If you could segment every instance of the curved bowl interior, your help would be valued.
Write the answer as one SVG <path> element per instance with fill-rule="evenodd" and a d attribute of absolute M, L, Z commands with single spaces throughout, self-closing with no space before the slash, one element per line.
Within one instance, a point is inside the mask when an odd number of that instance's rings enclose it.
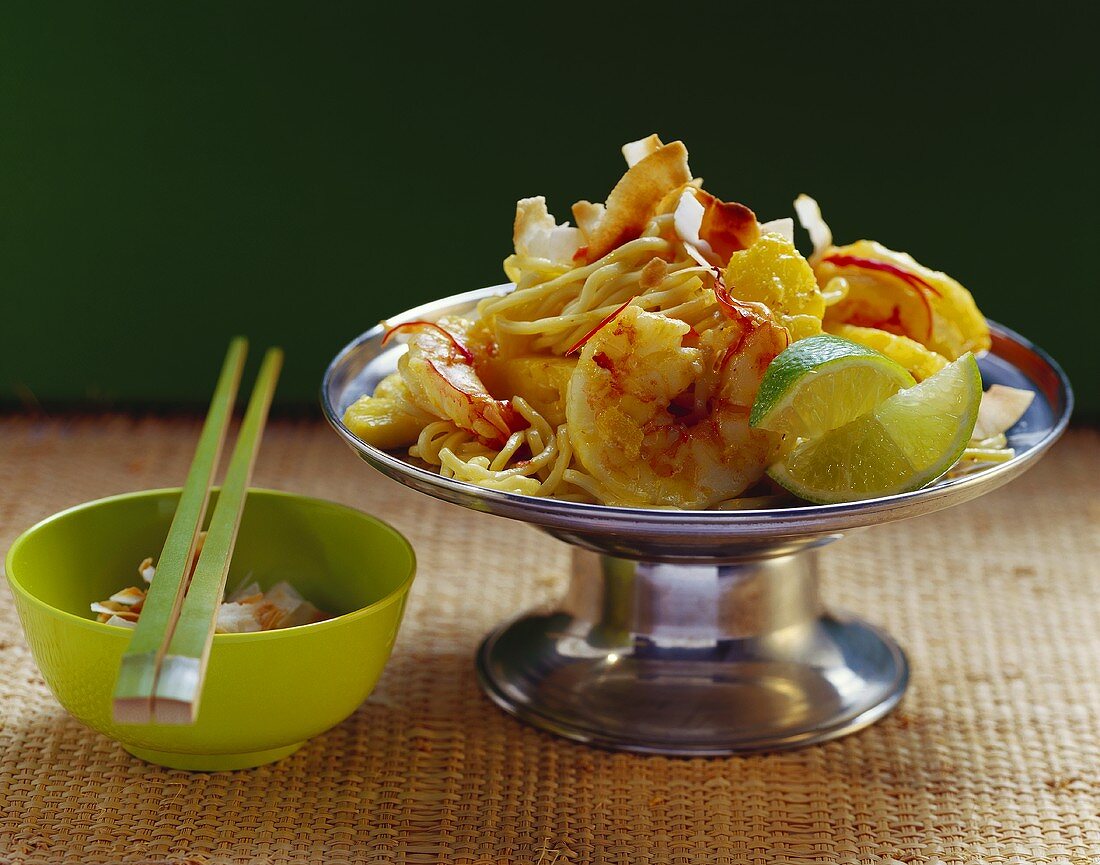
<path fill-rule="evenodd" d="M 483 489 L 412 464 L 399 454 L 380 450 L 360 441 L 342 422 L 344 410 L 362 394 L 371 392 L 380 379 L 395 370 L 403 345 L 381 345 L 383 327 L 372 328 L 346 346 L 327 368 L 322 387 L 321 402 L 328 421 L 355 452 L 376 469 L 417 490 L 460 505 L 535 524 L 569 542 L 613 555 L 674 561 L 709 560 L 748 554 L 759 548 L 778 549 L 785 543 L 801 546 L 855 528 L 927 513 L 971 499 L 999 487 L 1029 467 L 1063 432 L 1072 412 L 1073 394 L 1065 374 L 1051 357 L 1020 335 L 992 321 L 993 349 L 979 360 L 985 388 L 996 383 L 1033 390 L 1037 396 L 1023 418 L 1008 432 L 1009 444 L 1017 450 L 1012 460 L 969 475 L 942 479 L 917 492 L 836 505 L 802 505 L 764 510 L 667 511 L 582 504 Z M 440 299 L 388 319 L 390 325 L 469 312 L 480 299 L 508 291 L 511 285 L 501 285 Z"/>
<path fill-rule="evenodd" d="M 27 639 L 45 680 L 61 704 L 82 722 L 134 749 L 161 753 L 161 762 L 186 768 L 234 768 L 265 761 L 248 757 L 295 746 L 346 718 L 369 694 L 390 654 L 414 572 L 415 560 L 409 543 L 391 527 L 361 512 L 329 502 L 272 491 L 250 490 L 227 584 L 230 590 L 254 578 L 264 589 L 283 579 L 335 618 L 311 625 L 264 633 L 215 635 L 197 722 L 192 726 L 118 725 L 111 718 L 112 685 L 131 632 L 91 620 L 88 605 L 140 580 L 136 568 L 141 559 L 159 553 L 178 500 L 179 490 L 153 490 L 98 500 L 57 514 L 23 533 L 8 553 L 7 572 Z"/>

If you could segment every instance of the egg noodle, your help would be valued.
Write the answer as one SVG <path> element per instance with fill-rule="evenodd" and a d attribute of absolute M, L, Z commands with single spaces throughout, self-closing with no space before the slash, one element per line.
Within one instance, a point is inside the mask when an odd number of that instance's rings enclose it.
<path fill-rule="evenodd" d="M 682 320 L 700 332 L 716 321 L 718 309 L 713 292 L 704 289 L 714 272 L 690 257 L 679 240 L 672 236 L 671 213 L 652 219 L 641 236 L 618 247 L 590 265 L 567 269 L 544 258 L 528 255 L 511 255 L 504 266 L 518 288 L 510 293 L 481 301 L 476 309 L 479 320 L 491 321 L 499 333 L 528 338 L 531 350 L 562 356 L 626 302 Z M 576 460 L 565 422 L 554 428 L 525 399 L 513 396 L 513 405 L 530 426 L 511 434 L 502 448 L 490 447 L 452 421 L 436 421 L 424 427 L 408 455 L 438 468 L 441 475 L 495 490 L 609 504 L 616 498 Z M 667 270 L 646 287 L 642 271 L 655 258 L 668 262 Z M 742 507 L 754 506 L 747 499 Z"/>

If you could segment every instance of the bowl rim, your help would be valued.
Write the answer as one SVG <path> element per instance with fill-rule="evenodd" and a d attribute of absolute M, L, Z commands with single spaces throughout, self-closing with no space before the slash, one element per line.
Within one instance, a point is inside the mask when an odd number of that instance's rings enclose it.
<path fill-rule="evenodd" d="M 214 642 L 244 643 L 286 638 L 296 633 L 312 633 L 341 627 L 368 616 L 396 602 L 407 594 L 415 578 L 417 567 L 416 551 L 404 535 L 387 522 L 356 508 L 329 500 L 286 491 L 250 486 L 247 493 L 280 499 L 296 500 L 328 509 L 348 513 L 378 526 L 391 536 L 409 555 L 408 572 L 399 585 L 376 601 L 346 613 L 318 622 L 266 631 L 214 635 Z M 40 520 L 24 531 L 11 543 L 5 558 L 5 575 L 11 589 L 37 607 L 57 617 L 111 636 L 127 637 L 131 630 L 98 622 L 55 607 L 38 597 L 19 581 L 13 570 L 13 562 L 19 548 L 39 531 L 78 512 L 130 499 L 179 494 L 182 487 L 166 487 L 116 494 L 73 505 Z M 212 491 L 220 490 L 220 486 L 213 486 Z"/>

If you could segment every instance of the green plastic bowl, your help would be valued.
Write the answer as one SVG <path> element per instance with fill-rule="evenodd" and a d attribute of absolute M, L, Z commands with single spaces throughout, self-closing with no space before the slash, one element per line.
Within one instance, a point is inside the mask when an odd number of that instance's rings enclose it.
<path fill-rule="evenodd" d="M 94 621 L 88 605 L 140 581 L 136 567 L 145 556 L 158 556 L 179 497 L 178 488 L 120 495 L 83 504 L 51 516 L 16 539 L 7 556 L 7 575 L 28 643 L 45 681 L 61 704 L 77 719 L 114 740 L 140 759 L 172 768 L 205 771 L 244 769 L 281 759 L 352 714 L 373 689 L 390 654 L 415 572 L 415 557 L 407 540 L 387 524 L 353 509 L 325 501 L 269 490 L 250 490 L 227 585 L 235 588 L 246 575 L 266 588 L 283 579 L 335 618 L 309 625 L 262 633 L 215 635 L 197 720 L 193 726 L 121 725 L 112 720 L 112 692 L 121 657 L 133 632 Z"/>

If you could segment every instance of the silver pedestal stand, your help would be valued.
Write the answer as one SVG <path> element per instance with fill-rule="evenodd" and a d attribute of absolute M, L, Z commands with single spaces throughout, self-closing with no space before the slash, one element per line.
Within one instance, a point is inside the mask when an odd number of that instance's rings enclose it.
<path fill-rule="evenodd" d="M 980 362 L 986 387 L 998 383 L 1035 390 L 1037 399 L 1009 437 L 1018 454 L 1010 461 L 967 476 L 942 480 L 918 492 L 855 503 L 749 511 L 666 511 L 586 505 L 487 490 L 446 478 L 361 442 L 340 422 L 344 409 L 394 369 L 401 346 L 381 347 L 382 328 L 376 327 L 347 346 L 330 365 L 323 383 L 322 402 L 328 420 L 354 451 L 375 468 L 414 489 L 466 507 L 534 524 L 574 547 L 574 568 L 567 596 L 552 609 L 527 613 L 489 633 L 477 653 L 477 669 L 483 689 L 494 702 L 523 721 L 572 739 L 615 749 L 675 755 L 716 755 L 788 748 L 832 739 L 860 729 L 887 714 L 904 695 L 909 671 L 904 653 L 886 633 L 856 618 L 828 611 L 818 594 L 818 548 L 856 529 L 936 511 L 992 491 L 1029 468 L 1066 428 L 1073 395 L 1063 371 L 1047 355 L 1018 335 L 993 323 L 994 349 Z M 431 303 L 390 319 L 390 325 L 468 312 L 479 299 L 508 289 L 501 285 Z"/>

